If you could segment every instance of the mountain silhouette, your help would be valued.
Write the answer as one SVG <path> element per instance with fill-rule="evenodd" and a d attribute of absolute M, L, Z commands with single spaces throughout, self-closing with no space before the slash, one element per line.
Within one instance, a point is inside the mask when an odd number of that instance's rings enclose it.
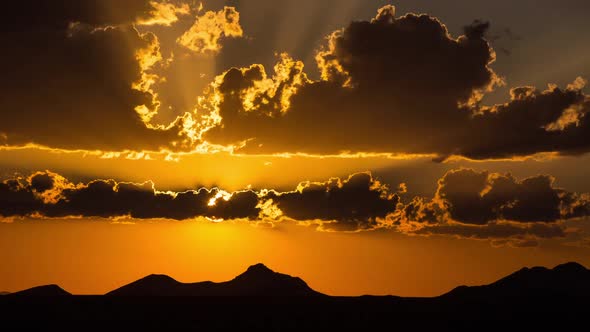
<path fill-rule="evenodd" d="M 18 297 L 43 297 L 70 296 L 73 295 L 63 289 L 57 285 L 52 284 L 52 285 L 39 286 L 13 293 L 6 294 L 6 296 L 11 297 L 17 296 Z"/>
<path fill-rule="evenodd" d="M 110 296 L 161 296 L 180 297 L 203 296 L 209 297 L 222 296 L 249 296 L 264 297 L 271 296 L 282 297 L 297 296 L 301 297 L 312 296 L 328 296 L 310 288 L 302 279 L 273 271 L 263 264 L 259 263 L 251 266 L 243 273 L 231 280 L 217 283 L 210 281 L 191 283 L 182 283 L 166 275 L 153 274 L 121 287 L 106 294 Z M 570 296 L 579 297 L 590 297 L 590 270 L 575 262 L 564 263 L 551 269 L 543 267 L 523 268 L 491 284 L 478 286 L 460 286 L 447 293 L 433 299 L 453 300 L 458 299 L 486 299 L 508 297 Z M 64 296 L 73 295 L 56 285 L 48 285 L 35 287 L 14 293 L 1 292 L 0 295 L 19 296 Z"/>
<path fill-rule="evenodd" d="M 524 268 L 501 279 L 488 285 L 476 286 L 460 286 L 442 296 L 450 298 L 464 297 L 469 298 L 483 298 L 522 297 L 563 296 L 590 297 L 590 271 L 578 263 L 570 262 L 571 263 L 562 264 L 550 269 L 543 267 Z"/>
<path fill-rule="evenodd" d="M 150 275 L 108 293 L 109 296 L 317 296 L 322 294 L 311 289 L 302 279 L 275 272 L 262 264 L 257 264 L 250 267 L 243 273 L 229 281 L 217 283 L 208 281 L 193 283 L 182 283 L 166 275 Z"/>
<path fill-rule="evenodd" d="M 524 268 L 488 285 L 467 287 L 461 286 L 444 295 L 428 298 L 407 298 L 391 296 L 371 296 L 349 297 L 326 296 L 313 290 L 301 279 L 273 271 L 261 264 L 253 265 L 234 279 L 224 282 L 181 283 L 166 275 L 150 275 L 113 291 L 104 296 L 71 296 L 56 285 L 42 286 L 0 297 L 0 320 L 6 325 L 14 324 L 23 329 L 72 326 L 79 328 L 80 323 L 87 327 L 110 329 L 114 326 L 130 326 L 134 329 L 189 330 L 248 330 L 265 331 L 340 330 L 345 331 L 390 329 L 420 331 L 458 331 L 553 330 L 557 331 L 577 330 L 586 323 L 590 298 L 590 271 L 577 263 L 566 263 L 550 269 L 542 267 Z"/>

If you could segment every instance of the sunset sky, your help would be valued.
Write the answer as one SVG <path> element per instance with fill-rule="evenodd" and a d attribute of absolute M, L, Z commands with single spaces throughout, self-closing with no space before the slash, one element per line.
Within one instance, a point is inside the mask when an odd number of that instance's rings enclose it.
<path fill-rule="evenodd" d="M 435 296 L 458 286 L 488 283 L 524 266 L 552 266 L 573 260 L 590 267 L 590 91 L 586 85 L 590 74 L 590 2 L 583 0 L 389 0 L 123 0 L 24 0 L 1 13 L 0 38 L 2 45 L 0 91 L 0 291 L 15 291 L 42 284 L 57 284 L 73 294 L 101 294 L 151 273 L 163 273 L 185 282 L 229 280 L 259 261 L 282 273 L 300 276 L 314 289 L 332 295 L 391 294 L 405 296 Z"/>

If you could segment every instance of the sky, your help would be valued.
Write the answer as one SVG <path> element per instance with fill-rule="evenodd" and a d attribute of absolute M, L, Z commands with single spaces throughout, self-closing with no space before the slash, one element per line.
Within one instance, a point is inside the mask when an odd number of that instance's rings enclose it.
<path fill-rule="evenodd" d="M 590 97 L 586 82 L 590 75 L 588 2 L 580 0 L 494 1 L 234 0 L 230 1 L 148 0 L 42 1 L 24 1 L 1 14 L 0 107 L 0 291 L 15 291 L 52 282 L 75 294 L 101 294 L 151 273 L 165 273 L 183 282 L 229 280 L 255 263 L 305 279 L 312 288 L 331 295 L 391 294 L 405 296 L 436 296 L 457 286 L 489 283 L 524 266 L 550 266 L 574 260 L 590 267 L 590 177 L 586 166 L 590 160 Z"/>

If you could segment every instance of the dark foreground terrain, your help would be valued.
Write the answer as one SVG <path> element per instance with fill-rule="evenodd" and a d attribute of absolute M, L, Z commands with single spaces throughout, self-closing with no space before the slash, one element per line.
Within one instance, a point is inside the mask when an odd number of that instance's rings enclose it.
<path fill-rule="evenodd" d="M 520 330 L 526 331 L 555 329 L 559 331 L 574 328 L 581 331 L 588 329 L 590 314 L 590 271 L 578 264 L 568 263 L 551 269 L 541 268 L 523 269 L 489 285 L 473 287 L 462 286 L 440 297 L 428 298 L 371 297 L 331 297 L 315 292 L 300 279 L 274 272 L 259 264 L 250 268 L 243 274 L 228 282 L 218 283 L 207 282 L 190 284 L 180 283 L 167 276 L 152 275 L 101 296 L 74 296 L 55 285 L 40 287 L 0 297 L 0 326 L 59 328 L 74 327 L 80 330 L 106 329 L 113 330 L 159 329 L 164 330 L 285 330 L 289 331 L 386 330 L 480 331 L 485 330 L 507 331 Z"/>

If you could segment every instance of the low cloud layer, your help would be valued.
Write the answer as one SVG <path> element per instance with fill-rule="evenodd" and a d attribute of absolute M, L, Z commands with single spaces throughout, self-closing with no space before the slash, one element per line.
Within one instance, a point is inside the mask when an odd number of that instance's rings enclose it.
<path fill-rule="evenodd" d="M 391 192 L 389 188 L 375 179 L 368 173 L 356 173 L 347 179 L 333 178 L 325 182 L 302 182 L 295 191 L 283 193 L 272 191 L 264 195 L 264 199 L 271 199 L 287 218 L 303 221 L 314 220 L 328 221 L 325 227 L 329 229 L 342 230 L 348 230 L 369 229 L 378 226 L 379 220 L 394 212 L 401 198 L 396 194 Z"/>
<path fill-rule="evenodd" d="M 36 173 L 26 178 L 21 177 L 7 180 L 0 184 L 1 215 L 5 217 L 49 217 L 53 218 L 68 217 L 100 217 L 107 218 L 128 217 L 138 219 L 160 218 L 182 220 L 200 217 L 219 219 L 258 218 L 260 211 L 258 204 L 258 195 L 251 191 L 241 191 L 230 194 L 216 188 L 191 190 L 183 192 L 161 192 L 154 189 L 153 182 L 137 183 L 117 182 L 113 180 L 95 180 L 85 184 L 74 184 L 57 174 L 45 171 Z"/>
<path fill-rule="evenodd" d="M 113 180 L 96 180 L 86 183 L 74 184 L 58 174 L 45 171 L 35 173 L 28 177 L 17 177 L 0 182 L 0 216 L 7 217 L 54 218 L 71 217 L 98 217 L 107 218 L 128 217 L 136 219 L 165 219 L 184 220 L 203 217 L 215 220 L 250 219 L 277 219 L 282 217 L 302 221 L 314 220 L 328 222 L 332 228 L 346 230 L 367 229 L 375 226 L 378 218 L 382 218 L 395 211 L 399 198 L 366 172 L 352 175 L 347 179 L 333 178 L 325 182 L 314 183 L 308 182 L 301 183 L 293 192 L 261 191 L 246 190 L 230 193 L 217 188 L 203 188 L 181 192 L 157 191 L 152 182 L 140 183 L 117 182 Z"/>
<path fill-rule="evenodd" d="M 438 188 L 433 198 L 416 197 L 400 208 L 398 212 L 392 219 L 400 231 L 410 234 L 425 235 L 452 235 L 460 238 L 477 239 L 488 239 L 497 245 L 506 244 L 519 247 L 536 245 L 540 239 L 565 237 L 568 231 L 564 224 L 565 221 L 590 216 L 590 199 L 588 194 L 578 194 L 554 186 L 554 178 L 547 175 L 540 175 L 519 180 L 509 174 L 494 173 L 469 169 L 460 169 L 447 172 L 438 182 Z"/>
<path fill-rule="evenodd" d="M 585 215 L 589 206 L 587 195 L 579 195 L 554 186 L 554 178 L 546 175 L 540 175 L 519 180 L 509 174 L 492 173 L 485 171 L 479 172 L 472 169 L 449 170 L 438 182 L 438 188 L 433 199 L 416 198 L 405 207 L 403 216 L 405 220 L 429 223 L 436 223 L 443 217 L 462 224 L 482 225 L 499 220 L 503 220 L 524 223 L 544 222 L 548 223 Z"/>
<path fill-rule="evenodd" d="M 216 221 L 241 219 L 274 223 L 295 221 L 318 226 L 320 230 L 339 231 L 365 231 L 377 229 L 389 229 L 412 235 L 448 235 L 472 239 L 489 239 L 497 244 L 504 243 L 516 246 L 532 245 L 542 239 L 565 237 L 569 231 L 563 222 L 590 216 L 590 195 L 570 192 L 553 186 L 553 177 L 542 175 L 519 180 L 510 175 L 465 169 L 449 171 L 438 182 L 438 189 L 432 198 L 416 197 L 404 203 L 400 195 L 404 196 L 404 191 L 393 190 L 368 173 L 357 173 L 345 178 L 332 178 L 323 182 L 302 182 L 292 191 L 280 191 L 265 189 L 228 192 L 218 188 L 202 188 L 180 192 L 158 191 L 152 182 L 139 183 L 119 182 L 112 180 L 96 180 L 85 183 L 74 183 L 58 174 L 47 171 L 35 173 L 27 177 L 16 177 L 0 182 L 0 215 L 7 220 L 18 218 L 34 218 L 97 217 L 115 219 L 123 217 L 134 220 L 151 219 L 186 220 L 204 218 Z"/>
<path fill-rule="evenodd" d="M 504 175 L 484 172 L 479 173 L 472 170 L 467 169 L 447 173 L 439 182 L 439 187 L 435 197 L 448 209 L 451 219 L 468 224 L 484 224 L 498 219 L 522 222 L 553 222 L 563 217 L 560 208 L 563 203 L 561 196 L 566 195 L 563 190 L 553 187 L 553 178 L 543 175 L 529 178 L 519 181 L 508 174 Z"/>

